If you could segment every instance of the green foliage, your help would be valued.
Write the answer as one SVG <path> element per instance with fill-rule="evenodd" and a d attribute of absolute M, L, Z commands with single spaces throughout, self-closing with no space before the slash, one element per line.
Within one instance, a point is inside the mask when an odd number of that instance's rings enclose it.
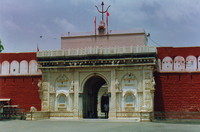
<path fill-rule="evenodd" d="M 4 49 L 3 45 L 2 44 L 0 39 L 0 51 L 1 53 Z"/>

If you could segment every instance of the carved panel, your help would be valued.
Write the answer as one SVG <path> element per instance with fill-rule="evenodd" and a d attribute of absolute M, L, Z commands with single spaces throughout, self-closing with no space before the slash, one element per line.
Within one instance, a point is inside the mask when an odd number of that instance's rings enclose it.
<path fill-rule="evenodd" d="M 147 110 L 152 110 L 153 106 L 152 108 L 152 102 L 153 101 L 149 100 L 144 101 L 146 102 L 146 106 Z"/>
<path fill-rule="evenodd" d="M 44 91 L 43 94 L 42 100 L 45 101 L 49 100 L 48 99 L 48 92 Z"/>
<path fill-rule="evenodd" d="M 60 75 L 62 76 L 58 77 L 55 83 L 55 86 L 56 90 L 69 90 L 70 86 L 70 82 L 68 78 L 64 75 Z"/>
<path fill-rule="evenodd" d="M 49 102 L 50 106 L 50 110 L 53 111 L 55 110 L 54 105 L 55 107 L 55 94 L 51 94 L 53 95 L 50 95 L 50 102 L 49 100 L 50 104 Z"/>
<path fill-rule="evenodd" d="M 145 100 L 146 99 L 147 100 L 151 100 L 152 98 L 152 96 L 150 92 L 146 92 Z"/>
<path fill-rule="evenodd" d="M 145 72 L 145 79 L 150 79 L 150 72 Z"/>
<path fill-rule="evenodd" d="M 130 73 L 128 74 L 127 74 L 123 77 L 122 82 L 122 88 L 125 89 L 137 89 L 137 81 L 134 75 Z"/>
<path fill-rule="evenodd" d="M 148 79 L 148 81 L 145 81 L 145 89 L 150 89 L 151 87 L 151 83 Z"/>
<path fill-rule="evenodd" d="M 48 82 L 42 82 L 42 90 L 48 90 Z"/>
<path fill-rule="evenodd" d="M 42 110 L 44 111 L 48 111 L 48 102 L 47 101 L 43 101 L 42 104 Z"/>

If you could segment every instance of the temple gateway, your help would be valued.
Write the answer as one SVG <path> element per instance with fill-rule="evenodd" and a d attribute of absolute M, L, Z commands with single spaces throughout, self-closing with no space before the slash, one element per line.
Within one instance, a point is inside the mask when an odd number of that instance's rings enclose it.
<path fill-rule="evenodd" d="M 141 29 L 140 31 L 128 33 L 114 33 L 107 35 L 96 35 L 74 36 L 62 36 L 62 49 L 53 51 L 42 51 L 37 53 L 39 68 L 42 72 L 42 79 L 39 83 L 40 90 L 39 91 L 42 104 L 41 104 L 43 112 L 48 112 L 50 118 L 71 118 L 75 119 L 90 118 L 126 119 L 132 119 L 138 121 L 149 121 L 152 110 L 153 112 L 154 88 L 154 81 L 153 74 L 156 64 L 156 49 L 153 47 L 146 46 L 146 33 Z M 108 112 L 108 116 L 105 116 L 106 112 Z"/>
<path fill-rule="evenodd" d="M 102 12 L 97 8 L 100 13 L 102 13 L 102 19 L 98 27 L 98 33 L 90 34 L 76 34 L 74 35 L 69 32 L 61 37 L 61 50 L 36 52 L 39 66 L 38 67 L 42 72 L 42 80 L 38 83 L 41 102 L 42 116 L 46 115 L 51 118 L 70 118 L 74 119 L 93 118 L 124 119 L 131 119 L 137 121 L 149 121 L 153 110 L 154 90 L 154 83 L 155 85 L 153 74 L 156 68 L 156 48 L 147 46 L 147 34 L 142 30 L 134 30 L 130 32 L 122 32 L 108 31 L 108 26 L 104 21 L 103 16 L 107 11 L 110 6 L 104 12 L 102 3 Z"/>

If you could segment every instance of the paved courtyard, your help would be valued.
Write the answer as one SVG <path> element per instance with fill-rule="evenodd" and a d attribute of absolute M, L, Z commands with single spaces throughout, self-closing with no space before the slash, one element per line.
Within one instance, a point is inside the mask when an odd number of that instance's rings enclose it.
<path fill-rule="evenodd" d="M 200 130 L 200 124 L 198 123 L 174 123 L 148 122 L 128 122 L 124 121 L 122 122 L 116 121 L 102 120 L 104 119 L 95 120 L 91 120 L 87 119 L 89 120 L 46 120 L 30 121 L 18 120 L 4 121 L 0 121 L 0 132 L 156 132 L 190 132 L 199 132 Z"/>

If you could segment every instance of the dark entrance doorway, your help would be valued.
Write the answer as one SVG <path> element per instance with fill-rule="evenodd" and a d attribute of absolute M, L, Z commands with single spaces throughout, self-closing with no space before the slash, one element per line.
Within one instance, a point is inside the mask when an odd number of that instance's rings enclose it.
<path fill-rule="evenodd" d="M 105 114 L 104 118 L 108 118 L 109 106 L 109 98 L 108 94 L 104 94 L 101 98 L 101 112 L 105 113 Z"/>
<path fill-rule="evenodd" d="M 86 81 L 84 85 L 83 96 L 83 118 L 98 118 L 97 108 L 98 98 L 98 92 L 101 87 L 106 84 L 106 82 L 102 77 L 98 76 L 94 76 L 92 77 L 91 77 Z"/>

